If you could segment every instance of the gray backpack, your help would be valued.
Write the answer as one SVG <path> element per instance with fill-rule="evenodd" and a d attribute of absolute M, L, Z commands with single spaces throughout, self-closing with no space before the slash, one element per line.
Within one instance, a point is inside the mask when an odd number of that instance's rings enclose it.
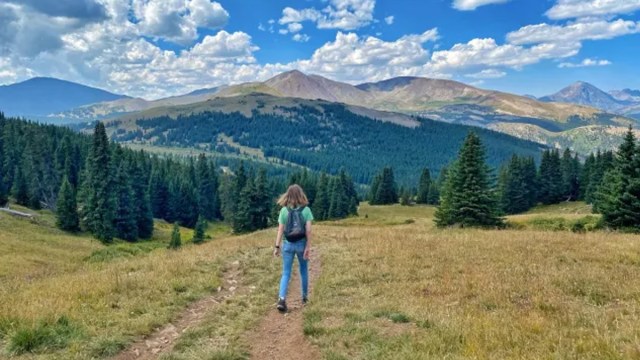
<path fill-rule="evenodd" d="M 288 242 L 295 242 L 300 240 L 306 237 L 306 224 L 302 212 L 305 208 L 291 209 L 287 208 L 288 212 L 288 216 L 284 231 L 284 235 Z"/>

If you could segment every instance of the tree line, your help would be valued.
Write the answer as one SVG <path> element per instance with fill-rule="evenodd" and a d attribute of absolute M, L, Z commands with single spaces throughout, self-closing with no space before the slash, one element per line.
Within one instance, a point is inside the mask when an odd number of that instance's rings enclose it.
<path fill-rule="evenodd" d="M 496 177 L 486 162 L 485 150 L 479 137 L 473 131 L 468 135 L 459 152 L 457 158 L 450 167 L 441 171 L 439 179 L 435 181 L 431 178 L 429 169 L 423 169 L 418 186 L 412 189 L 399 188 L 395 182 L 392 168 L 386 166 L 372 181 L 368 198 L 371 204 L 396 204 L 409 205 L 414 203 L 438 205 L 435 221 L 438 226 L 466 226 L 499 227 L 503 225 L 503 215 L 522 213 L 539 204 L 555 204 L 565 201 L 583 200 L 592 205 L 593 211 L 602 214 L 603 225 L 616 229 L 640 231 L 640 146 L 630 128 L 616 153 L 609 151 L 592 153 L 583 161 L 568 149 L 561 152 L 556 149 L 548 149 L 543 152 L 538 167 L 534 158 L 515 155 L 506 163 L 501 166 Z"/>
<path fill-rule="evenodd" d="M 231 224 L 235 233 L 255 231 L 274 224 L 277 210 L 274 199 L 292 182 L 301 182 L 310 193 L 317 219 L 339 219 L 356 213 L 358 200 L 353 181 L 343 170 L 337 177 L 305 171 L 293 174 L 288 178 L 281 176 L 270 176 L 267 169 L 246 167 L 242 161 L 237 168 L 220 171 L 220 166 L 203 154 L 196 158 L 180 159 L 151 155 L 143 151 L 133 151 L 110 141 L 103 123 L 97 123 L 92 136 L 79 134 L 65 128 L 38 124 L 18 119 L 6 118 L 0 112 L 0 206 L 4 206 L 11 196 L 17 204 L 34 209 L 52 209 L 56 214 L 57 226 L 66 231 L 86 231 L 105 243 L 110 243 L 115 238 L 131 241 L 151 238 L 154 218 L 196 229 L 199 235 L 208 221 L 225 221 Z"/>

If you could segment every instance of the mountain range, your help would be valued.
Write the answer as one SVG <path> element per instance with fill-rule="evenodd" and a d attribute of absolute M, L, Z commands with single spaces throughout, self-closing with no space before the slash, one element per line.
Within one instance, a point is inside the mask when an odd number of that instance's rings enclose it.
<path fill-rule="evenodd" d="M 169 114 L 175 116 L 202 111 L 219 111 L 223 105 L 225 111 L 238 111 L 249 115 L 254 109 L 247 108 L 246 101 L 221 101 L 227 98 L 242 98 L 255 93 L 269 95 L 280 98 L 286 103 L 295 98 L 318 100 L 346 105 L 359 114 L 368 113 L 370 117 L 380 117 L 406 120 L 416 116 L 446 122 L 487 128 L 551 146 L 569 146 L 580 152 L 591 152 L 595 147 L 606 148 L 617 145 L 619 129 L 636 123 L 632 117 L 640 115 L 640 91 L 626 89 L 607 93 L 585 82 L 575 83 L 555 94 L 537 99 L 531 96 L 522 96 L 477 88 L 457 81 L 416 77 L 399 77 L 377 82 L 353 85 L 294 70 L 280 74 L 264 82 L 254 82 L 196 90 L 187 94 L 151 101 L 119 95 L 59 80 L 38 78 L 0 88 L 0 108 L 10 115 L 46 115 L 50 121 L 74 122 L 123 118 L 147 118 Z M 53 94 L 47 101 L 38 101 L 45 93 Z M 11 105 L 19 103 L 10 99 L 21 98 L 21 107 Z M 44 85 L 39 89 L 34 89 L 40 83 Z"/>
<path fill-rule="evenodd" d="M 578 81 L 562 89 L 554 94 L 542 97 L 538 100 L 545 102 L 560 102 L 569 103 L 593 107 L 609 112 L 615 113 L 626 116 L 633 117 L 640 120 L 640 90 L 623 89 L 606 92 L 587 82 Z"/>

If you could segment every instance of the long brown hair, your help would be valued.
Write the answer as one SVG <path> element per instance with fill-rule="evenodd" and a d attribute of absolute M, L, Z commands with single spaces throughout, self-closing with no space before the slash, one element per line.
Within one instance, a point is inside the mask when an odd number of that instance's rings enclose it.
<path fill-rule="evenodd" d="M 298 184 L 294 184 L 289 186 L 286 192 L 280 196 L 277 202 L 279 206 L 288 207 L 292 207 L 294 208 L 303 206 L 307 206 L 309 202 L 302 188 Z"/>

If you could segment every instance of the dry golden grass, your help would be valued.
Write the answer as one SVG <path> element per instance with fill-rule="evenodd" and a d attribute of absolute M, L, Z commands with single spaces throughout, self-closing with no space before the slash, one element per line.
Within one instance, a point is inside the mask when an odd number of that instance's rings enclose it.
<path fill-rule="evenodd" d="M 217 290 L 223 267 L 243 250 L 269 247 L 271 242 L 265 242 L 265 236 L 255 235 L 237 238 L 215 238 L 200 246 L 188 245 L 177 251 L 167 250 L 165 244 L 169 236 L 169 224 L 158 223 L 154 241 L 138 245 L 122 244 L 105 247 L 85 236 L 68 236 L 47 225 L 33 224 L 26 220 L 12 218 L 5 214 L 0 214 L 0 246 L 3 251 L 3 276 L 0 281 L 0 358 L 21 354 L 29 346 L 29 341 L 47 331 L 44 337 L 59 338 L 42 341 L 45 345 L 32 349 L 41 359 L 82 359 L 112 355 L 136 338 L 167 322 L 189 303 Z M 58 332 L 50 330 L 61 318 L 70 324 Z M 141 251 L 117 253 L 123 249 L 148 246 L 154 245 Z M 193 231 L 182 229 L 183 242 L 188 242 Z M 224 227 L 213 227 L 211 233 L 218 234 L 226 232 Z M 13 266 L 5 266 L 4 259 L 11 259 Z M 115 256 L 103 255 L 104 251 L 116 252 Z M 16 351 L 16 343 L 22 339 L 21 346 Z M 22 354 L 29 359 L 34 355 Z"/>
<path fill-rule="evenodd" d="M 498 231 L 434 229 L 432 221 L 433 207 L 376 207 L 362 204 L 359 217 L 315 226 L 315 246 L 319 247 L 323 269 L 305 313 L 304 331 L 328 359 L 640 359 L 640 240 L 637 236 L 603 232 L 580 234 L 564 231 L 508 230 Z M 10 356 L 9 348 L 20 328 L 67 337 L 63 345 L 53 342 L 31 354 L 22 354 L 15 358 L 70 359 L 100 358 L 113 354 L 138 337 L 169 321 L 191 302 L 215 291 L 220 283 L 222 270 L 228 263 L 239 260 L 242 268 L 241 286 L 252 291 L 239 293 L 208 313 L 203 323 L 184 334 L 166 359 L 240 359 L 248 357 L 247 331 L 255 327 L 275 299 L 280 265 L 269 256 L 275 230 L 268 230 L 240 237 L 229 237 L 225 227 L 216 227 L 214 239 L 201 246 L 188 245 L 176 252 L 158 246 L 121 244 L 107 248 L 83 236 L 68 236 L 51 228 L 50 217 L 38 225 L 0 214 L 0 248 L 3 252 L 0 283 L 0 358 Z M 537 210 L 524 216 L 572 219 L 583 204 L 569 204 Z M 120 246 L 123 252 L 136 245 L 143 249 L 128 256 L 95 256 Z M 170 225 L 158 222 L 156 244 L 167 241 Z M 13 266 L 4 266 L 5 259 L 14 259 Z M 183 230 L 183 238 L 190 238 L 190 230 Z"/>
<path fill-rule="evenodd" d="M 570 232 L 453 230 L 434 230 L 431 221 L 417 221 L 413 224 L 378 228 L 356 227 L 320 228 L 318 237 L 327 240 L 323 245 L 323 272 L 317 284 L 312 302 L 305 315 L 305 331 L 322 350 L 327 359 L 630 359 L 640 358 L 640 282 L 640 242 L 637 236 L 605 233 L 574 234 Z M 364 207 L 360 213 L 369 212 L 369 218 L 392 218 L 398 209 Z"/>

